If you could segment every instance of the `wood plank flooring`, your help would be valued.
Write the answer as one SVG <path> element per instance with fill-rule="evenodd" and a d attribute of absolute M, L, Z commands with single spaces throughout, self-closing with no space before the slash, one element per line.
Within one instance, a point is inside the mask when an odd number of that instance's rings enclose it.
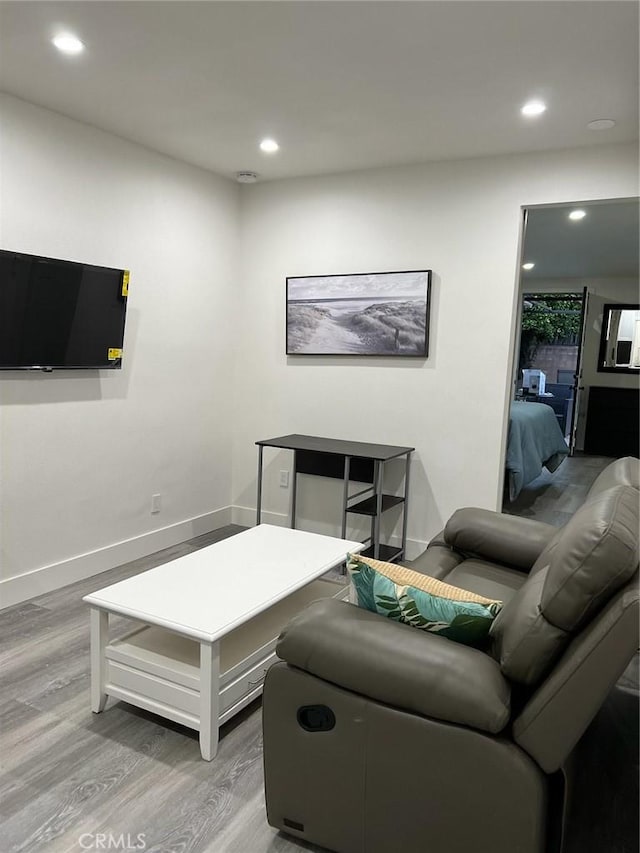
<path fill-rule="evenodd" d="M 128 835 L 133 848 L 143 833 L 146 853 L 289 853 L 320 850 L 273 831 L 266 822 L 264 806 L 260 701 L 256 702 L 223 727 L 218 755 L 212 763 L 201 761 L 196 733 L 111 698 L 104 713 L 96 716 L 89 711 L 89 642 L 88 609 L 81 601 L 82 595 L 241 531 L 239 527 L 230 526 L 0 612 L 0 853 L 79 853 L 90 839 L 82 833 Z M 634 853 L 637 849 L 637 671 L 630 667 L 617 693 L 602 711 L 585 737 L 586 763 L 598 784 L 588 783 L 576 799 L 571 818 L 573 829 L 566 853 Z M 114 633 L 124 633 L 131 625 L 125 619 L 113 619 Z"/>
<path fill-rule="evenodd" d="M 89 704 L 89 654 L 88 609 L 80 600 L 85 594 L 237 533 L 243 528 L 230 526 L 0 612 L 0 850 L 4 853 L 75 853 L 91 840 L 82 833 L 129 834 L 133 847 L 143 832 L 147 853 L 284 853 L 318 848 L 301 845 L 269 828 L 264 808 L 260 701 L 252 704 L 223 728 L 218 756 L 212 763 L 201 761 L 197 733 L 110 698 L 104 714 L 92 715 Z M 114 634 L 123 633 L 132 625 L 126 619 L 111 619 Z"/>
<path fill-rule="evenodd" d="M 525 486 L 513 503 L 505 499 L 503 509 L 505 513 L 530 518 L 558 526 L 563 526 L 583 503 L 592 484 L 603 469 L 613 460 L 607 457 L 577 455 L 565 459 L 555 472 L 551 473 L 544 469 L 540 475 Z"/>

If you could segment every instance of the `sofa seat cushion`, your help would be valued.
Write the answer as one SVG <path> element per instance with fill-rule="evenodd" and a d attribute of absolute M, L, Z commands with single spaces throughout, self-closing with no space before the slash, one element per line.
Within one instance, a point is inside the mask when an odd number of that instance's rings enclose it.
<path fill-rule="evenodd" d="M 490 599 L 500 600 L 504 603 L 510 600 L 526 580 L 527 576 L 517 570 L 511 570 L 496 564 L 478 559 L 468 559 L 463 561 L 442 578 L 448 584 L 465 589 Z"/>
<path fill-rule="evenodd" d="M 355 590 L 359 606 L 372 612 L 467 645 L 480 646 L 486 645 L 491 625 L 503 602 L 485 597 L 471 591 L 455 587 L 402 566 L 356 555 L 348 555 L 347 566 Z"/>

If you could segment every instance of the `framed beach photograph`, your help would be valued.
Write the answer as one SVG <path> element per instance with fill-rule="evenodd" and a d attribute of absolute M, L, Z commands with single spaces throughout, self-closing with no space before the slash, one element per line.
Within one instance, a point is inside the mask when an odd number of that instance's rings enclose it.
<path fill-rule="evenodd" d="M 347 355 L 428 357 L 431 270 L 295 277 L 287 277 L 287 306 L 286 355 Z"/>

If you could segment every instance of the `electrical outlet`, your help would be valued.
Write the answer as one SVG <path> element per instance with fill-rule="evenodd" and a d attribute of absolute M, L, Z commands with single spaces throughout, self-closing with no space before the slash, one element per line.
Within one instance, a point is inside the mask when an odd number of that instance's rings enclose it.
<path fill-rule="evenodd" d="M 289 470 L 280 470 L 280 474 L 279 483 L 280 487 L 284 488 L 288 488 L 289 484 Z"/>
<path fill-rule="evenodd" d="M 161 510 L 161 494 L 153 494 L 151 500 L 151 514 L 158 514 Z"/>

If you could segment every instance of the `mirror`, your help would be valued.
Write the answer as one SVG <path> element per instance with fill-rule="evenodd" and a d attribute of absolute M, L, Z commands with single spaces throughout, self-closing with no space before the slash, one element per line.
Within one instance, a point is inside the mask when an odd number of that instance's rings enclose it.
<path fill-rule="evenodd" d="M 640 304 L 624 304 L 608 303 L 603 306 L 603 312 L 601 336 L 597 370 L 601 372 L 614 372 L 619 373 L 636 372 L 640 370 Z"/>

